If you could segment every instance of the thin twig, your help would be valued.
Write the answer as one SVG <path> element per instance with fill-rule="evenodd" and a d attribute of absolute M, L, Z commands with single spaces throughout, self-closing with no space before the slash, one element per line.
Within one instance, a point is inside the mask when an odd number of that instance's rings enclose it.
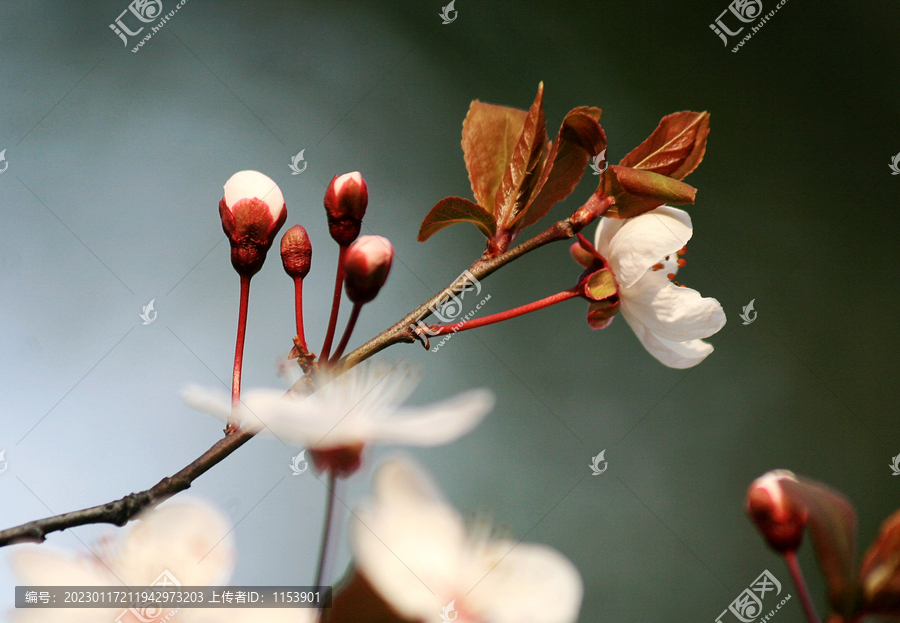
<path fill-rule="evenodd" d="M 253 437 L 253 433 L 239 431 L 220 440 L 193 462 L 172 476 L 164 478 L 148 490 L 130 494 L 116 501 L 84 509 L 29 522 L 0 532 L 0 547 L 11 544 L 26 542 L 43 542 L 49 533 L 89 524 L 106 523 L 123 526 L 143 510 L 154 507 L 173 495 L 190 487 L 192 482 Z"/>

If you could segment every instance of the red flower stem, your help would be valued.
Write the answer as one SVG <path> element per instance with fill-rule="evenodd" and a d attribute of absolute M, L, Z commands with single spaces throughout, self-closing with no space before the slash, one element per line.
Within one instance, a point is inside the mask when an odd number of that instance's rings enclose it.
<path fill-rule="evenodd" d="M 798 593 L 808 622 L 811 623 L 820 623 L 818 616 L 803 577 L 802 571 L 796 556 L 796 552 L 791 551 L 785 554 L 785 559 L 789 568 L 793 581 Z"/>
<path fill-rule="evenodd" d="M 342 355 L 348 343 L 362 308 L 362 304 L 354 303 L 350 316 L 341 340 L 330 362 L 337 362 Z"/>
<path fill-rule="evenodd" d="M 334 336 L 337 322 L 341 299 L 341 294 L 344 278 L 344 266 L 346 253 L 348 246 L 340 246 L 332 309 L 328 327 L 320 356 L 320 360 L 327 361 L 329 357 Z"/>
<path fill-rule="evenodd" d="M 327 484 L 328 492 L 322 536 L 314 586 L 327 586 L 329 578 L 335 543 L 342 512 L 335 512 L 336 489 L 340 481 L 336 476 L 334 471 L 329 471 Z M 320 610 L 318 620 L 322 620 L 325 611 Z"/>
<path fill-rule="evenodd" d="M 548 307 L 557 303 L 579 296 L 580 292 L 575 289 L 570 289 L 522 306 L 492 315 L 448 325 L 442 325 L 430 328 L 434 330 L 429 332 L 430 336 L 442 335 L 455 332 L 477 328 L 506 320 Z"/>
<path fill-rule="evenodd" d="M 251 276 L 241 275 L 240 280 L 240 301 L 237 334 L 235 352 L 232 386 L 232 405 L 234 409 L 240 402 L 242 363 L 244 347 L 246 327 Z M 229 422 L 229 430 L 231 427 L 232 422 Z"/>
<path fill-rule="evenodd" d="M 299 342 L 304 348 L 308 350 L 305 338 L 303 315 L 302 295 L 303 283 L 303 278 L 294 278 L 295 290 L 295 307 L 296 329 Z"/>

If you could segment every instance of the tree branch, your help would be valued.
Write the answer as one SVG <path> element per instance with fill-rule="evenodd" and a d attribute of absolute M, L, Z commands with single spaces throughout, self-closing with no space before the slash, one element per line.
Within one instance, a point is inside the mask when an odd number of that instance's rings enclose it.
<path fill-rule="evenodd" d="M 570 217 L 557 222 L 544 231 L 530 239 L 495 257 L 483 256 L 471 265 L 469 272 L 480 281 L 505 265 L 529 252 L 552 242 L 571 238 L 603 213 L 611 205 L 611 200 L 605 197 L 599 198 L 595 194 L 590 200 Z M 417 340 L 413 327 L 416 322 L 431 315 L 430 308 L 442 299 L 446 291 L 466 284 L 468 280 L 464 273 L 446 288 L 412 311 L 395 324 L 347 355 L 342 361 L 346 367 L 352 367 L 393 344 L 404 342 L 411 343 Z"/>
<path fill-rule="evenodd" d="M 101 505 L 40 519 L 0 531 L 0 547 L 17 543 L 45 541 L 47 534 L 82 525 L 104 523 L 123 526 L 145 509 L 155 507 L 170 497 L 190 487 L 192 482 L 252 438 L 254 433 L 239 430 L 220 439 L 197 459 L 171 477 L 166 477 L 149 489 L 128 495 L 118 500 Z M 611 203 L 610 199 L 595 194 L 569 218 L 557 222 L 536 236 L 495 257 L 491 257 L 486 253 L 470 267 L 469 271 L 480 281 L 503 266 L 533 250 L 552 242 L 571 238 L 604 212 Z M 401 342 L 414 342 L 416 338 L 411 327 L 414 322 L 432 314 L 429 308 L 442 299 L 444 291 L 467 283 L 467 277 L 461 275 L 453 283 L 407 315 L 394 325 L 349 354 L 341 361 L 346 368 L 353 367 L 389 346 Z M 308 375 L 301 378 L 295 386 L 311 382 Z"/>
<path fill-rule="evenodd" d="M 86 524 L 106 523 L 123 526 L 143 510 L 155 506 L 179 492 L 189 488 L 194 480 L 233 452 L 255 435 L 245 431 L 239 431 L 218 441 L 196 460 L 172 476 L 164 478 L 148 490 L 130 494 L 118 500 L 105 504 L 29 522 L 15 527 L 0 531 L 0 547 L 12 544 L 27 542 L 42 543 L 45 539 L 47 534 Z"/>

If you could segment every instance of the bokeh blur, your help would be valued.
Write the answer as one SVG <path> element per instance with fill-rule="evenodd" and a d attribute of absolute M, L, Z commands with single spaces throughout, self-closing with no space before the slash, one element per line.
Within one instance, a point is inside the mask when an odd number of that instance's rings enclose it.
<path fill-rule="evenodd" d="M 418 224 L 436 202 L 449 194 L 472 198 L 460 146 L 461 123 L 472 99 L 526 109 L 542 80 L 550 135 L 570 108 L 601 106 L 613 164 L 644 139 L 664 115 L 685 109 L 712 113 L 706 160 L 686 181 L 699 189 L 681 282 L 721 301 L 729 318 L 708 360 L 692 370 L 667 369 L 646 353 L 621 317 L 601 332 L 586 326 L 586 304 L 575 300 L 505 323 L 454 336 L 435 354 L 414 345 L 397 345 L 378 357 L 419 362 L 428 374 L 411 402 L 431 402 L 470 387 L 490 386 L 498 396 L 497 410 L 475 432 L 449 447 L 413 451 L 464 513 L 489 513 L 504 534 L 554 546 L 575 561 L 585 581 L 581 622 L 714 620 L 765 568 L 789 585 L 784 563 L 767 549 L 741 509 L 747 484 L 768 469 L 787 468 L 840 489 L 857 504 L 863 548 L 900 501 L 900 482 L 888 465 L 900 451 L 897 417 L 900 346 L 896 227 L 900 180 L 887 166 L 900 148 L 899 5 L 871 0 L 854 3 L 788 1 L 735 53 L 709 27 L 729 7 L 727 0 L 622 2 L 456 1 L 456 20 L 442 24 L 443 0 L 383 2 L 188 1 L 135 53 L 143 32 L 124 43 L 110 27 L 129 7 L 128 0 L 67 3 L 39 1 L 0 4 L 0 148 L 8 165 L 0 177 L 0 442 L 8 467 L 0 476 L 0 528 L 116 499 L 151 486 L 196 458 L 221 435 L 221 422 L 186 408 L 178 394 L 188 382 L 219 387 L 230 380 L 239 289 L 216 210 L 224 182 L 237 170 L 257 169 L 281 184 L 291 224 L 304 224 L 313 243 L 312 271 L 305 286 L 307 333 L 316 351 L 326 328 L 337 249 L 328 236 L 322 198 L 331 176 L 359 169 L 368 183 L 370 202 L 362 232 L 388 236 L 395 249 L 394 270 L 379 297 L 363 311 L 351 347 L 389 326 L 463 271 L 483 251 L 483 237 L 470 224 L 458 225 L 417 243 Z M 325 488 L 312 471 L 292 477 L 291 459 L 300 449 L 256 438 L 195 482 L 191 490 L 224 510 L 234 525 L 239 558 L 233 581 L 238 584 L 309 585 L 314 573 Z M 293 328 L 291 283 L 274 252 L 252 284 L 243 385 L 277 386 L 276 361 L 290 350 Z M 580 271 L 559 242 L 522 259 L 482 282 L 491 299 L 480 314 L 505 310 L 571 287 Z M 80 552 L 114 527 L 88 526 L 49 536 L 48 545 Z M 372 467 L 392 448 L 377 448 L 345 491 L 350 507 L 366 498 Z M 549 218 L 563 218 L 589 196 L 597 179 L 588 172 L 578 189 Z M 12 608 L 15 576 L 0 551 L 0 611 Z M 826 602 L 808 543 L 800 556 L 821 612 Z M 592 477 L 588 463 L 603 449 L 609 470 Z M 800 620 L 799 602 L 791 600 L 778 620 Z M 738 314 L 753 299 L 758 318 L 745 326 Z M 302 149 L 307 168 L 295 176 L 288 165 Z M 152 299 L 158 318 L 148 325 L 138 316 Z M 350 561 L 344 545 L 337 568 Z"/>

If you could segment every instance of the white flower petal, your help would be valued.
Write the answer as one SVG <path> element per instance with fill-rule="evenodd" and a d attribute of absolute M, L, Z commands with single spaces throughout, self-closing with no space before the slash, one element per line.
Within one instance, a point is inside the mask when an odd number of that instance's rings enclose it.
<path fill-rule="evenodd" d="M 165 503 L 156 509 L 143 513 L 137 523 L 131 525 L 126 535 L 118 542 L 119 546 L 110 561 L 110 566 L 121 579 L 130 585 L 153 585 L 165 571 L 185 586 L 221 585 L 230 577 L 234 558 L 234 538 L 226 518 L 210 505 L 191 498 L 180 497 L 177 502 Z"/>
<path fill-rule="evenodd" d="M 636 319 L 656 336 L 675 342 L 681 342 L 708 337 L 715 334 L 724 326 L 726 319 L 724 311 L 716 299 L 702 296 L 699 292 L 690 288 L 676 286 L 661 274 L 651 271 L 645 273 L 642 279 L 629 288 L 619 290 L 622 312 Z"/>
<path fill-rule="evenodd" d="M 268 207 L 273 220 L 277 220 L 285 204 L 282 192 L 276 183 L 269 177 L 259 172 L 248 170 L 236 173 L 227 181 L 224 187 L 224 198 L 227 206 L 231 208 L 241 199 L 257 198 L 265 202 Z"/>
<path fill-rule="evenodd" d="M 484 620 L 513 623 L 573 623 L 577 621 L 583 594 L 583 585 L 579 572 L 570 560 L 557 551 L 547 546 L 536 544 L 516 544 L 511 541 L 494 544 L 486 554 L 485 561 L 489 570 L 483 578 L 478 578 L 477 583 L 468 595 L 470 607 L 479 613 Z"/>
<path fill-rule="evenodd" d="M 207 388 L 194 385 L 190 385 L 182 391 L 181 397 L 187 405 L 196 410 L 212 415 L 225 422 L 231 418 L 232 412 L 231 393 L 221 388 Z M 282 398 L 285 392 L 276 390 L 254 389 L 243 393 L 241 404 L 234 412 L 235 417 L 241 422 L 242 427 L 252 432 L 256 432 L 264 428 L 264 424 L 254 413 L 264 410 L 271 403 Z M 248 404 L 248 400 L 252 402 L 253 408 Z"/>
<path fill-rule="evenodd" d="M 662 206 L 632 219 L 628 219 L 615 234 L 609 243 L 607 258 L 616 276 L 617 281 L 622 288 L 630 288 L 654 265 L 666 256 L 674 253 L 683 247 L 690 239 L 692 235 L 691 219 L 687 212 L 666 206 Z"/>
<path fill-rule="evenodd" d="M 636 319 L 623 311 L 623 315 L 635 334 L 647 351 L 663 364 L 671 368 L 682 369 L 693 367 L 703 361 L 713 350 L 713 346 L 699 339 L 682 342 L 676 342 L 664 339 L 654 335 Z"/>
<path fill-rule="evenodd" d="M 98 586 L 120 585 L 120 583 L 101 561 L 93 556 L 77 557 L 67 552 L 61 551 L 46 545 L 24 544 L 13 548 L 11 563 L 16 573 L 23 581 L 22 585 L 71 585 Z"/>
<path fill-rule="evenodd" d="M 381 441 L 423 446 L 434 446 L 448 443 L 461 437 L 475 428 L 493 408 L 495 401 L 493 393 L 487 390 L 471 390 L 436 404 L 399 410 L 392 417 L 368 423 L 368 431 L 371 439 Z"/>
<path fill-rule="evenodd" d="M 354 555 L 360 571 L 378 592 L 397 612 L 411 619 L 434 619 L 451 596 L 444 599 L 453 587 L 464 542 L 463 522 L 453 508 L 443 502 L 434 485 L 409 462 L 398 460 L 391 460 L 380 465 L 372 482 L 376 500 L 368 510 L 357 513 L 352 530 Z"/>
<path fill-rule="evenodd" d="M 608 259 L 609 251 L 609 243 L 615 235 L 622 227 L 627 220 L 607 217 L 602 217 L 598 220 L 598 224 L 594 238 L 594 247 L 599 253 Z"/>

